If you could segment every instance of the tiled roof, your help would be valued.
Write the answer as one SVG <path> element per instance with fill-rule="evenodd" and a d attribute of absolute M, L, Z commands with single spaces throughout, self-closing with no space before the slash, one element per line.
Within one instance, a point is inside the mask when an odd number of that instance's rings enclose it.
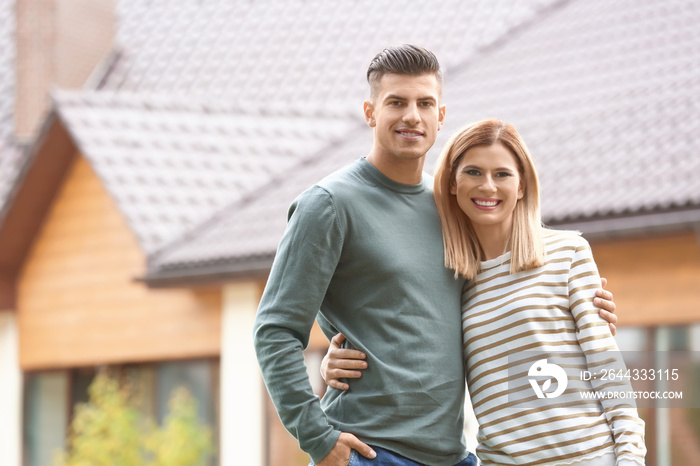
<path fill-rule="evenodd" d="M 311 111 L 300 109 L 287 110 L 270 106 L 262 110 L 238 107 L 218 101 L 188 100 L 108 92 L 64 91 L 54 94 L 58 111 L 82 153 L 89 160 L 122 211 L 145 251 L 149 253 L 210 217 L 215 212 L 296 165 L 301 159 L 345 135 L 349 128 L 357 125 L 357 119 L 341 111 Z"/>
<path fill-rule="evenodd" d="M 446 84 L 445 100 L 448 104 L 447 122 L 433 151 L 431 161 L 448 136 L 463 123 L 486 117 L 498 117 L 513 123 L 521 132 L 536 160 L 541 178 L 544 216 L 550 222 L 660 210 L 691 205 L 700 207 L 700 158 L 697 153 L 700 137 L 700 3 L 681 0 L 660 0 L 640 2 L 633 0 L 579 0 L 568 4 L 476 60 Z"/>
<path fill-rule="evenodd" d="M 118 35 L 123 50 L 102 87 L 107 90 L 193 95 L 222 96 L 253 102 L 345 104 L 356 107 L 367 95 L 364 71 L 372 57 L 387 45 L 405 42 L 418 43 L 436 52 L 447 70 L 472 56 L 474 52 L 502 38 L 505 33 L 527 22 L 552 5 L 560 4 L 562 0 L 533 0 L 527 1 L 497 0 L 474 2 L 450 0 L 399 5 L 389 0 L 359 0 L 343 2 L 316 0 L 276 0 L 246 1 L 214 0 L 206 2 L 194 2 L 190 0 L 122 0 L 120 6 L 121 24 Z"/>
<path fill-rule="evenodd" d="M 0 141 L 5 141 L 10 137 L 13 127 L 15 80 L 15 17 L 14 0 L 0 0 Z"/>
<path fill-rule="evenodd" d="M 269 267 L 282 233 L 286 224 L 286 215 L 290 203 L 299 193 L 334 171 L 368 153 L 371 146 L 371 130 L 364 125 L 349 133 L 343 141 L 321 151 L 298 165 L 295 169 L 263 186 L 249 196 L 230 206 L 180 240 L 168 246 L 150 258 L 148 267 L 153 274 L 166 279 L 172 272 L 176 276 L 184 269 L 196 268 L 200 274 L 228 273 L 238 270 L 246 271 Z"/>
<path fill-rule="evenodd" d="M 700 5 L 680 0 L 633 1 L 578 0 L 558 5 L 534 22 L 487 48 L 461 66 L 453 66 L 446 78 L 445 101 L 448 105 L 447 122 L 425 165 L 430 170 L 445 139 L 464 123 L 486 117 L 498 117 L 516 124 L 536 158 L 542 184 L 544 215 L 549 222 L 564 222 L 571 219 L 668 209 L 675 206 L 700 206 L 700 159 L 694 152 L 700 127 L 700 33 Z M 153 278 L 186 274 L 188 269 L 209 273 L 230 271 L 262 257 L 269 261 L 284 228 L 286 207 L 298 193 L 333 169 L 367 152 L 355 140 L 366 140 L 368 148 L 371 134 L 367 131 L 353 135 L 318 160 L 328 166 L 309 164 L 294 171 L 296 175 L 258 190 L 261 195 L 241 200 L 193 232 L 190 236 L 162 250 L 150 263 L 150 273 Z M 365 68 L 356 62 L 353 70 L 343 72 L 356 75 Z M 451 32 L 449 27 L 441 29 L 446 36 Z"/>
<path fill-rule="evenodd" d="M 7 141 L 0 141 L 0 225 L 4 217 L 15 188 L 25 166 L 25 162 L 27 158 L 26 153 L 16 146 Z"/>
<path fill-rule="evenodd" d="M 0 223 L 3 218 L 22 170 L 26 158 L 23 151 L 14 145 L 12 141 L 15 94 L 15 4 L 14 0 L 0 0 Z"/>
<path fill-rule="evenodd" d="M 372 56 L 389 44 L 409 42 L 423 44 L 438 53 L 447 70 L 470 59 L 473 55 L 562 1 L 542 0 L 514 3 L 510 0 L 466 3 L 455 0 L 398 9 L 390 0 L 360 0 L 352 2 L 290 1 L 231 2 L 224 0 L 201 3 L 188 0 L 156 0 L 148 2 L 123 0 L 120 4 L 119 54 L 96 92 L 58 93 L 56 100 L 59 113 L 119 205 L 148 254 L 183 235 L 189 229 L 263 184 L 268 178 L 335 141 L 355 127 L 362 126 L 361 103 L 368 94 L 364 71 Z"/>

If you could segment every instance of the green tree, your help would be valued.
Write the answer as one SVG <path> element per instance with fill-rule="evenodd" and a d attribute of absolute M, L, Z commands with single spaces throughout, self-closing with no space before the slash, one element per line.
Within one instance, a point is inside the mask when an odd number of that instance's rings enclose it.
<path fill-rule="evenodd" d="M 153 454 L 154 460 L 148 464 L 154 466 L 189 466 L 198 464 L 212 451 L 212 436 L 211 429 L 202 426 L 198 423 L 196 402 L 185 388 L 181 387 L 174 391 L 169 401 L 170 412 L 165 419 L 163 427 L 159 429 L 154 429 L 146 442 L 146 449 Z"/>
<path fill-rule="evenodd" d="M 169 402 L 170 411 L 162 427 L 157 426 L 153 420 L 145 416 L 137 407 L 133 393 L 119 385 L 118 381 L 103 372 L 98 374 L 89 388 L 89 402 L 76 406 L 66 451 L 57 454 L 56 465 L 62 466 L 192 466 L 201 464 L 212 451 L 212 434 L 210 428 L 199 423 L 196 402 L 185 388 L 179 388 L 173 392 Z"/>

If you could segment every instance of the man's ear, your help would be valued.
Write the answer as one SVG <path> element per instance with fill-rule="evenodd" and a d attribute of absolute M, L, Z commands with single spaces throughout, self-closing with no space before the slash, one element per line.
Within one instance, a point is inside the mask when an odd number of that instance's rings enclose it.
<path fill-rule="evenodd" d="M 446 107 L 447 106 L 443 105 L 439 107 L 439 111 L 438 128 L 438 132 L 442 127 L 443 125 L 446 112 Z"/>
<path fill-rule="evenodd" d="M 363 105 L 363 111 L 367 125 L 371 127 L 376 127 L 376 122 L 374 118 L 374 104 L 370 101 L 365 101 Z"/>

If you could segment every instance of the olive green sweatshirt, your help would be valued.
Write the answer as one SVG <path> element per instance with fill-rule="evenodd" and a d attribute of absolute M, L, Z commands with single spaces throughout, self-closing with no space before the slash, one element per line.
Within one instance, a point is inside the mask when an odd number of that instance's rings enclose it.
<path fill-rule="evenodd" d="M 329 453 L 341 432 L 350 432 L 369 444 L 385 448 L 418 462 L 433 465 L 453 465 L 467 456 L 463 433 L 463 413 L 465 382 L 461 348 L 460 294 L 464 281 L 454 279 L 451 271 L 445 268 L 440 224 L 432 193 L 432 179 L 426 176 L 419 185 L 404 185 L 387 178 L 364 158 L 319 182 L 299 196 L 290 207 L 286 232 L 282 239 L 259 307 L 254 328 L 255 345 L 264 380 L 283 424 L 298 440 L 302 449 L 317 463 Z M 360 379 L 352 380 L 348 392 L 329 388 L 321 402 L 313 393 L 303 361 L 302 349 L 308 345 L 310 331 L 317 314 L 327 336 L 340 330 L 354 347 L 367 353 L 368 368 Z"/>

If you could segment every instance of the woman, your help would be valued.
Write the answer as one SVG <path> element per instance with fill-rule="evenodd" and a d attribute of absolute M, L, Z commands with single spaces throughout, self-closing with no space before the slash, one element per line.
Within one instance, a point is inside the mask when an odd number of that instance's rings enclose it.
<path fill-rule="evenodd" d="M 644 425 L 630 401 L 618 399 L 596 400 L 608 391 L 629 391 L 628 382 L 600 380 L 606 370 L 621 368 L 621 360 L 607 324 L 601 319 L 592 301 L 600 280 L 587 242 L 576 233 L 547 230 L 541 224 L 538 178 L 530 154 L 514 127 L 498 120 L 483 120 L 468 126 L 452 137 L 440 156 L 435 177 L 434 195 L 442 223 L 446 265 L 468 280 L 462 299 L 464 357 L 471 400 L 480 425 L 477 455 L 483 464 L 502 464 L 602 466 L 644 464 Z M 585 370 L 595 375 L 588 380 L 581 377 Z M 552 379 L 556 378 L 556 390 L 551 391 Z"/>

